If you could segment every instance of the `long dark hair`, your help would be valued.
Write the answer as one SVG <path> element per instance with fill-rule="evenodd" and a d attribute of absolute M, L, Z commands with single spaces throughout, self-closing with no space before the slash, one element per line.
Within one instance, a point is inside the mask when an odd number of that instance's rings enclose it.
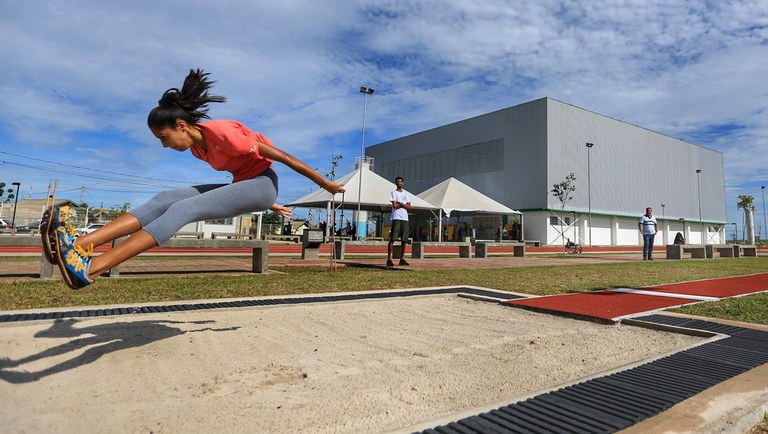
<path fill-rule="evenodd" d="M 175 126 L 178 118 L 192 125 L 204 118 L 209 118 L 207 104 L 211 102 L 223 102 L 227 100 L 224 96 L 209 95 L 208 91 L 215 82 L 208 79 L 209 74 L 200 69 L 190 71 L 185 79 L 181 90 L 174 88 L 166 90 L 158 102 L 158 106 L 151 110 L 148 116 L 147 122 L 150 129 L 157 129 Z"/>

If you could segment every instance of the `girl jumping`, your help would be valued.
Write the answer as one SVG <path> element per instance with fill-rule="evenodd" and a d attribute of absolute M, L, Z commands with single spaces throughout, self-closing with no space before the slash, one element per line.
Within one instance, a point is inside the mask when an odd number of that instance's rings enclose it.
<path fill-rule="evenodd" d="M 149 114 L 147 122 L 152 134 L 159 139 L 163 147 L 182 152 L 190 150 L 193 156 L 206 162 L 214 169 L 231 173 L 234 178 L 232 184 L 206 184 L 160 192 L 148 202 L 91 233 L 76 237 L 72 225 L 64 224 L 49 228 L 56 233 L 55 259 L 68 286 L 75 289 L 91 284 L 99 275 L 112 267 L 168 240 L 187 223 L 212 219 L 234 217 L 242 214 L 270 209 L 284 215 L 290 214 L 290 210 L 275 204 L 278 190 L 278 177 L 271 167 L 273 161 L 278 161 L 310 179 L 332 194 L 344 191 L 343 186 L 325 179 L 300 160 L 277 148 L 264 136 L 233 120 L 209 120 L 207 104 L 224 102 L 227 98 L 208 94 L 213 82 L 208 79 L 208 74 L 198 69 L 190 71 L 181 89 L 171 88 L 164 92 L 157 106 Z M 127 240 L 99 256 L 92 256 L 93 248 L 130 234 Z M 53 207 L 51 221 L 59 222 L 58 207 Z"/>

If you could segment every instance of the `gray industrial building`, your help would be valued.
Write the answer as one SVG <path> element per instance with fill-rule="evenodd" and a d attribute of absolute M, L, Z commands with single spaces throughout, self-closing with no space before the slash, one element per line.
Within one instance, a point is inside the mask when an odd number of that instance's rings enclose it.
<path fill-rule="evenodd" d="M 726 219 L 723 154 L 712 150 L 549 98 L 533 101 L 368 147 L 365 152 L 375 160 L 374 171 L 385 178 L 404 177 L 407 190 L 417 194 L 452 176 L 506 206 L 523 212 L 521 237 L 547 244 L 562 244 L 561 222 L 566 236 L 585 245 L 642 245 L 642 239 L 637 229 L 638 219 L 650 205 L 659 222 L 660 233 L 656 238 L 656 245 L 671 244 L 676 232 L 682 232 L 688 243 L 724 243 Z M 551 192 L 553 185 L 562 182 L 570 172 L 576 176 L 575 191 L 562 214 L 560 201 Z"/>

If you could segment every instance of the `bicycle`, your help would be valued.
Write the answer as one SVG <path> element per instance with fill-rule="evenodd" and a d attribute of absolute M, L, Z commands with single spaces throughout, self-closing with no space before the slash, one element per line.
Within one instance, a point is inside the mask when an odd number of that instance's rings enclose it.
<path fill-rule="evenodd" d="M 572 242 L 569 238 L 566 238 L 567 241 L 565 245 L 565 252 L 569 254 L 578 254 L 582 253 L 582 248 L 581 244 L 576 243 Z"/>

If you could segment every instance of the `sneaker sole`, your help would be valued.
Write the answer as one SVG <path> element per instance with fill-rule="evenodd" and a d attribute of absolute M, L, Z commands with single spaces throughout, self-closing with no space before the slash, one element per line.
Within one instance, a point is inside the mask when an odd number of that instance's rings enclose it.
<path fill-rule="evenodd" d="M 42 241 L 43 252 L 46 259 L 49 263 L 56 265 L 58 262 L 56 253 L 57 247 L 57 239 L 55 231 L 55 228 L 58 227 L 58 222 L 53 219 L 53 215 L 52 208 L 48 208 L 43 215 L 41 219 L 40 230 Z"/>

